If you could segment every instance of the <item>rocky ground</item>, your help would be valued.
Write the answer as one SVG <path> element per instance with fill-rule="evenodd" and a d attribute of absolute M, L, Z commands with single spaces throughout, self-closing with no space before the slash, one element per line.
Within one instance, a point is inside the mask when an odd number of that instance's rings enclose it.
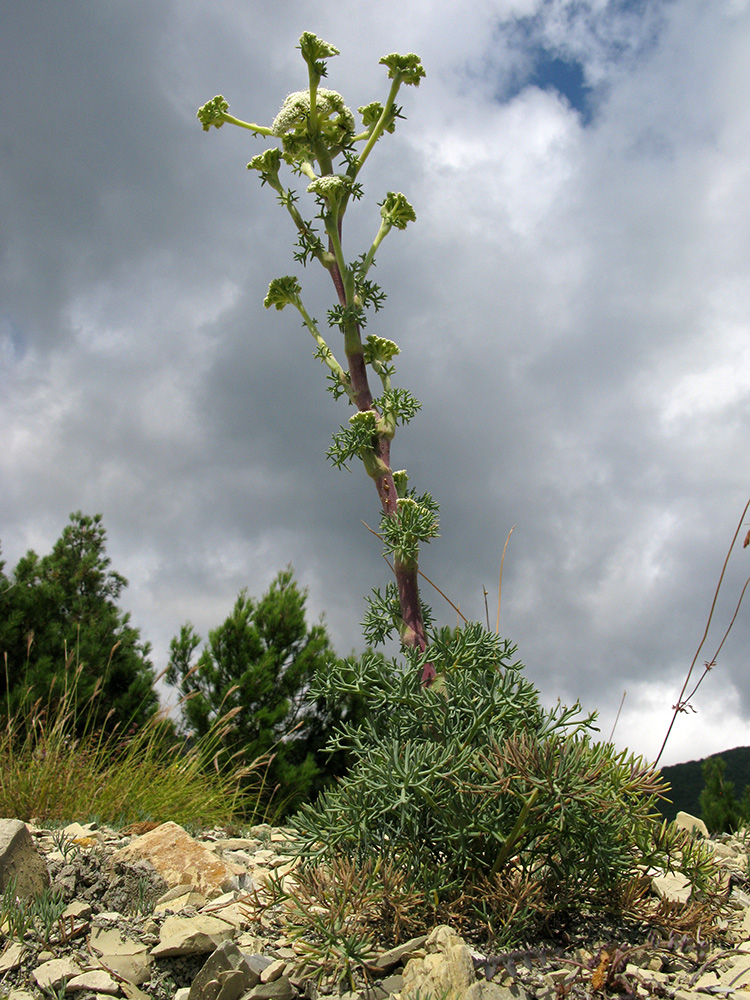
<path fill-rule="evenodd" d="M 73 824 L 55 831 L 14 820 L 0 820 L 0 868 L 2 953 L 0 957 L 0 994 L 15 1000 L 70 996 L 90 1000 L 111 997 L 189 1000 L 314 1000 L 333 990 L 319 986 L 303 963 L 301 942 L 290 939 L 280 913 L 255 907 L 256 892 L 273 872 L 278 879 L 293 878 L 294 859 L 289 852 L 289 831 L 263 825 L 235 838 L 224 831 L 208 831 L 194 838 L 176 824 L 142 825 L 123 831 Z M 707 994 L 750 999 L 750 897 L 745 890 L 749 861 L 741 838 L 710 842 L 720 863 L 732 874 L 727 914 L 720 937 L 707 942 L 686 934 L 659 934 L 645 927 L 583 923 L 555 941 L 538 941 L 529 949 L 498 955 L 483 952 L 443 925 L 372 958 L 364 978 L 352 984 L 365 1000 L 426 1000 L 431 996 L 438 1000 L 559 1000 L 608 995 L 696 999 Z M 653 892 L 686 901 L 692 888 L 682 880 L 653 878 Z"/>

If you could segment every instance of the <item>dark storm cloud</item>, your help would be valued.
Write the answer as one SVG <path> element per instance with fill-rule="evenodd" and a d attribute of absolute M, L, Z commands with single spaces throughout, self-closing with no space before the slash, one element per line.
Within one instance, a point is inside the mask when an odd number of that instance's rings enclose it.
<path fill-rule="evenodd" d="M 313 30 L 341 48 L 327 82 L 357 106 L 386 93 L 381 54 L 419 51 L 429 72 L 421 87 L 402 94 L 407 122 L 378 149 L 347 233 L 352 257 L 367 246 L 377 224 L 377 203 L 387 189 L 403 190 L 417 209 L 418 224 L 388 237 L 376 272 L 390 299 L 370 328 L 402 346 L 397 378 L 423 401 L 423 412 L 394 440 L 393 461 L 442 503 L 442 536 L 424 552 L 423 569 L 469 616 L 494 619 L 502 544 L 514 524 L 504 569 L 501 621 L 547 701 L 577 698 L 600 711 L 606 737 L 625 688 L 629 691 L 616 735 L 622 744 L 653 756 L 702 630 L 726 545 L 748 494 L 747 443 L 750 427 L 749 124 L 747 3 L 591 3 L 481 0 L 457 23 L 447 0 L 341 11 L 338 5 L 256 3 L 124 2 L 18 5 L 5 17 L 0 75 L 4 94 L 0 173 L 0 419 L 2 423 L 0 537 L 10 565 L 30 546 L 47 552 L 73 509 L 104 513 L 114 566 L 131 579 L 125 602 L 164 666 L 169 639 L 188 618 L 204 633 L 225 617 L 240 586 L 258 594 L 289 561 L 309 590 L 312 614 L 325 613 L 340 652 L 358 647 L 364 594 L 389 576 L 377 542 L 360 521 L 378 526 L 375 492 L 361 471 L 335 472 L 324 461 L 331 435 L 348 413 L 323 392 L 324 372 L 297 317 L 261 306 L 269 279 L 295 270 L 287 219 L 245 164 L 265 143 L 229 126 L 205 135 L 194 116 L 198 106 L 222 91 L 239 117 L 268 123 L 288 91 L 305 85 L 304 67 L 295 48 L 301 30 Z M 691 720 L 679 720 L 671 760 L 750 741 L 747 615 L 741 616 Z M 592 100 L 590 117 L 573 93 L 539 64 L 539 53 L 577 70 Z M 310 310 L 322 320 L 331 297 L 326 275 L 299 272 Z M 726 624 L 747 570 L 747 553 L 737 554 L 716 619 Z M 426 587 L 444 621 L 456 615 Z"/>

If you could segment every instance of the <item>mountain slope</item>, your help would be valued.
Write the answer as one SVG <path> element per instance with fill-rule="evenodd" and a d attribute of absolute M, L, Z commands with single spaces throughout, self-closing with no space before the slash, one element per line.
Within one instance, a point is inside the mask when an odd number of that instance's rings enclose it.
<path fill-rule="evenodd" d="M 699 797 L 704 785 L 702 771 L 702 766 L 705 760 L 720 757 L 726 762 L 724 780 L 733 783 L 735 796 L 739 799 L 745 788 L 750 782 L 750 747 L 739 747 L 723 751 L 706 758 L 661 768 L 661 773 L 671 786 L 670 801 L 659 803 L 660 812 L 669 820 L 674 819 L 678 811 L 684 811 L 700 817 Z"/>

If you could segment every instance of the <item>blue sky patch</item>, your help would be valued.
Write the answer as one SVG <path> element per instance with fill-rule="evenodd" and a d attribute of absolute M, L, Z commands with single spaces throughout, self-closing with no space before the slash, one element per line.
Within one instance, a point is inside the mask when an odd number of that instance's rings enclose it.
<path fill-rule="evenodd" d="M 526 85 L 533 85 L 545 90 L 555 90 L 565 98 L 572 108 L 579 112 L 584 124 L 588 124 L 592 118 L 591 90 L 586 84 L 583 69 L 579 62 L 564 60 L 540 49 L 535 62 L 534 71 L 526 81 Z"/>
<path fill-rule="evenodd" d="M 574 59 L 563 58 L 554 54 L 542 46 L 535 46 L 528 54 L 526 72 L 516 74 L 506 85 L 498 96 L 501 101 L 511 100 L 529 86 L 534 86 L 544 90 L 557 92 L 580 116 L 583 125 L 588 125 L 593 117 L 593 90 L 587 84 L 582 64 Z"/>

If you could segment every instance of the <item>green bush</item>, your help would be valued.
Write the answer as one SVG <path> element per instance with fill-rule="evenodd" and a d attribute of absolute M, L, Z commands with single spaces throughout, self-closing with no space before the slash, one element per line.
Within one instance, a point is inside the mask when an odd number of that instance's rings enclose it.
<path fill-rule="evenodd" d="M 674 865 L 675 840 L 659 827 L 655 803 L 666 787 L 643 760 L 594 740 L 594 717 L 583 717 L 579 706 L 544 709 L 534 686 L 525 678 L 513 645 L 473 623 L 453 633 L 444 631 L 433 638 L 429 651 L 438 678 L 428 690 L 419 685 L 421 658 L 416 652 L 407 666 L 372 655 L 332 667 L 316 681 L 316 693 L 333 700 L 343 691 L 359 690 L 366 701 L 366 721 L 357 726 L 344 724 L 331 746 L 347 750 L 353 762 L 350 772 L 313 804 L 302 808 L 293 821 L 310 863 L 348 857 L 362 863 L 377 856 L 410 875 L 410 883 L 440 910 L 497 879 L 521 887 L 539 913 L 612 905 L 626 886 L 641 874 L 638 864 Z M 706 858 L 688 850 L 683 863 L 707 877 Z M 517 914 L 519 934 L 532 915 L 526 911 Z M 499 892 L 498 906 L 507 908 L 512 903 Z"/>

